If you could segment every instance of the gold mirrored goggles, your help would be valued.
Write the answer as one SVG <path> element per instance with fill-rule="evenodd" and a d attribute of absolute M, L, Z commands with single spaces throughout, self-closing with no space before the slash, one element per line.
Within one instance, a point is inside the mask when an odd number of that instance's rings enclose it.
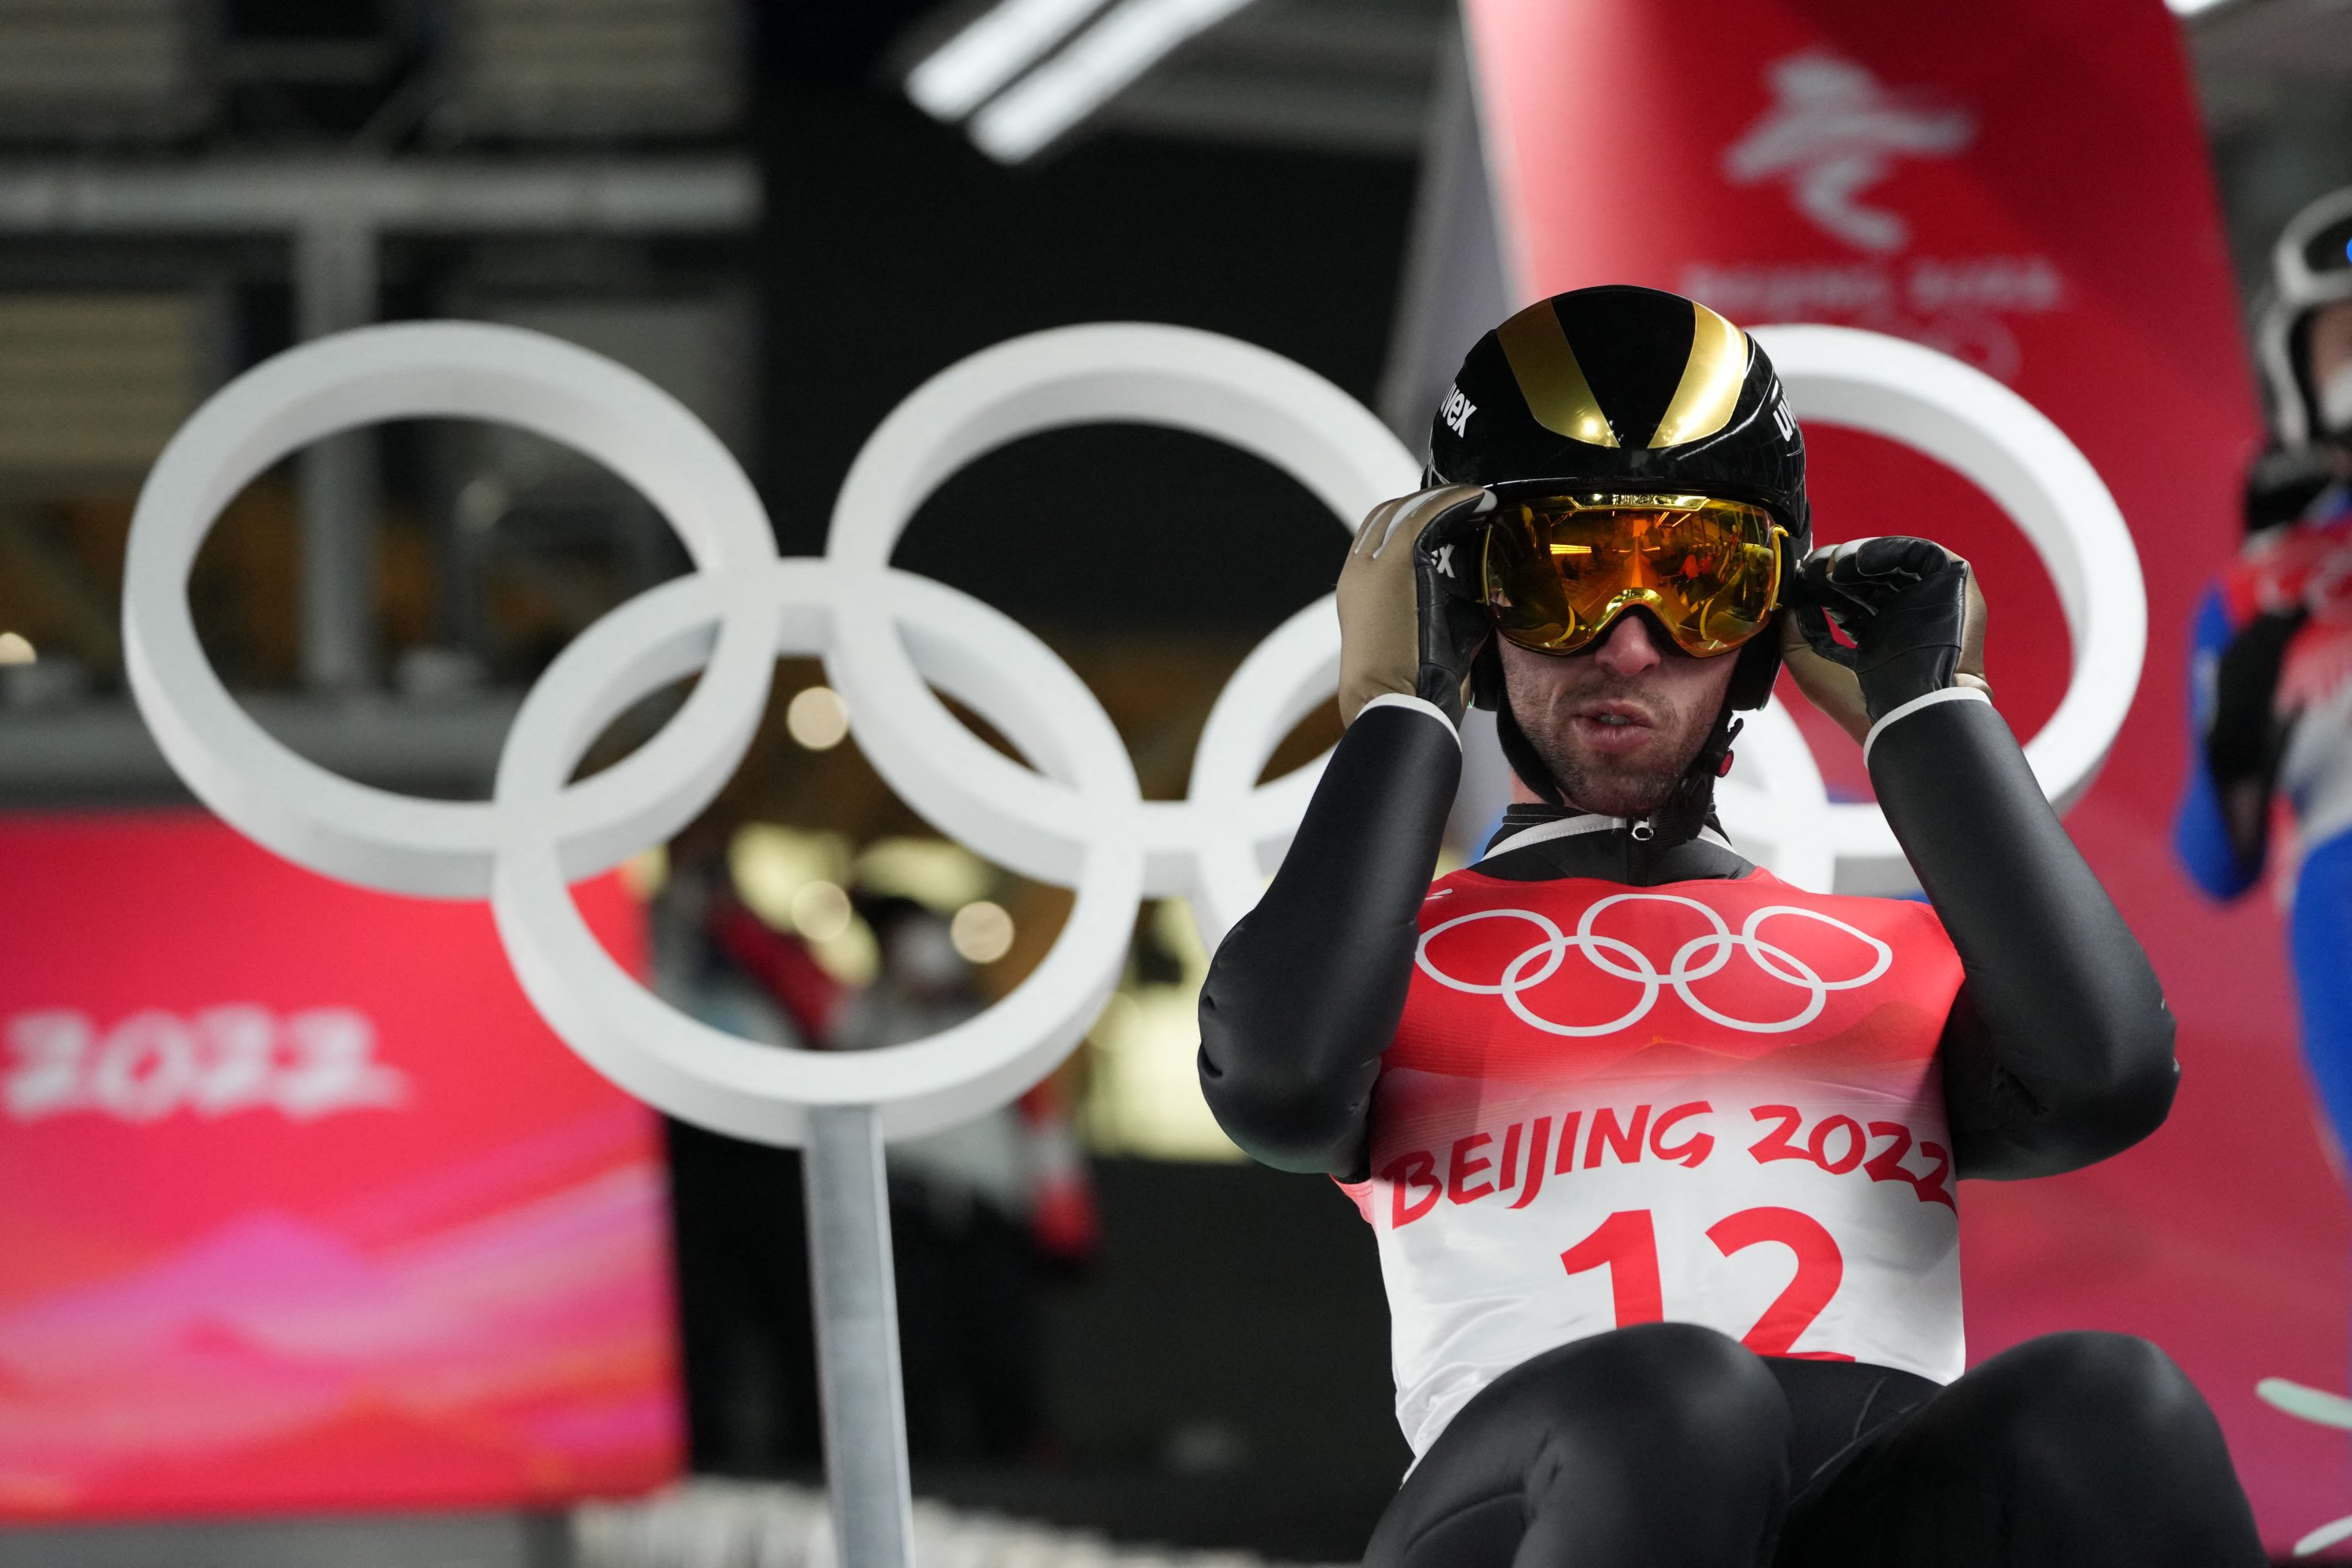
<path fill-rule="evenodd" d="M 1504 492 L 1486 529 L 1482 591 L 1502 637 L 1525 648 L 1552 654 L 1571 654 L 1587 647 L 1629 608 L 1648 609 L 1685 653 L 1706 658 L 1734 650 L 1765 628 L 1779 603 L 1784 530 L 1767 510 L 1747 503 L 1695 495 L 1554 494 L 1514 498 Z"/>

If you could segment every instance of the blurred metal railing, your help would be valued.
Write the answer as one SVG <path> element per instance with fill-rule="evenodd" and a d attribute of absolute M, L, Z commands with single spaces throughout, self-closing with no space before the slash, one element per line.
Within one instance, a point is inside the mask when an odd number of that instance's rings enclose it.
<path fill-rule="evenodd" d="M 468 160 L 362 160 L 308 158 L 225 158 L 186 162 L 0 165 L 0 234 L 155 237 L 284 234 L 293 246 L 297 331 L 305 339 L 368 323 L 378 314 L 377 252 L 385 235 L 676 234 L 741 232 L 757 225 L 761 201 L 756 166 L 741 156 L 687 158 Z M 378 480 L 371 436 L 359 432 L 319 443 L 302 457 L 302 678 L 314 691 L 346 692 L 371 685 L 375 641 L 369 582 Z"/>
<path fill-rule="evenodd" d="M 356 226 L 374 231 L 458 234 L 727 232 L 747 229 L 756 223 L 761 207 L 757 169 L 748 158 L 723 155 L 695 157 L 356 160 L 313 157 L 221 157 L 191 162 L 0 164 L 0 232 L 127 235 L 300 233 L 323 226 Z"/>
<path fill-rule="evenodd" d="M 197 129 L 211 112 L 211 93 L 202 73 L 199 10 L 190 0 L 0 0 L 0 135 L 89 138 L 172 137 Z"/>

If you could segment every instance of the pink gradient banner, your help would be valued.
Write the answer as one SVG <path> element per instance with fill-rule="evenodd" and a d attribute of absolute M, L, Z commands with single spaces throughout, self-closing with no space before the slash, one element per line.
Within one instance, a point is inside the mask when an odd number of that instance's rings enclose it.
<path fill-rule="evenodd" d="M 0 819 L 0 1521 L 34 1521 L 328 1510 L 541 1506 L 654 1487 L 679 1470 L 681 1431 L 664 1171 L 655 1118 L 575 1059 L 536 1016 L 508 969 L 486 908 L 358 891 L 293 867 L 195 812 Z M 643 916 L 614 878 L 582 887 L 581 905 L 616 957 L 643 963 Z"/>

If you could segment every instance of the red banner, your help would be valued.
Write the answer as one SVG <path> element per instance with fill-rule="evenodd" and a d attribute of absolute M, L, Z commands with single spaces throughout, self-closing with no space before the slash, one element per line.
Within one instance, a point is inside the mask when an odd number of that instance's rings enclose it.
<path fill-rule="evenodd" d="M 2008 382 L 2067 431 L 2105 478 L 2135 532 L 2148 586 L 2152 645 L 2138 700 L 2100 782 L 2067 824 L 2153 955 L 2180 1023 L 2183 1089 L 2169 1125 L 2130 1153 L 2065 1179 L 1961 1188 L 1964 1292 L 1972 1359 L 2051 1329 L 2101 1326 L 2150 1336 L 2188 1367 L 2218 1408 L 2269 1539 L 2283 1544 L 2351 1506 L 2341 1436 L 2295 1421 L 2254 1396 L 2265 1375 L 2342 1391 L 2346 1380 L 2347 1211 L 2297 1058 L 2292 994 L 2276 912 L 2258 900 L 2224 912 L 2196 895 L 2170 860 L 2168 826 L 2183 775 L 2186 637 L 2196 591 L 2235 547 L 2239 481 L 2259 429 L 2207 159 L 2175 22 L 2155 0 L 2001 0 L 1987 6 L 1891 7 L 1864 0 L 1468 0 L 1504 244 L 1520 300 L 1600 282 L 1635 282 L 1691 293 L 1742 324 L 1823 321 L 1890 331 L 1954 353 Z M 1817 531 L 1822 542 L 1896 531 L 1942 538 L 1979 563 L 1992 610 L 1989 673 L 2012 725 L 2030 735 L 2063 693 L 2067 644 L 2053 593 L 2026 542 L 1965 481 L 1923 458 L 1852 432 L 1811 431 Z M 1808 726 L 1833 782 L 1863 788 L 1855 748 L 1822 727 Z"/>
<path fill-rule="evenodd" d="M 321 1509 L 541 1505 L 655 1485 L 677 1472 L 681 1438 L 658 1128 L 647 1111 L 582 1066 L 539 1021 L 510 975 L 484 906 L 392 898 L 331 882 L 280 860 L 206 816 L 163 815 L 0 821 L 0 1520 Z M 642 960 L 642 915 L 610 878 L 580 889 L 581 905 L 617 957 Z"/>

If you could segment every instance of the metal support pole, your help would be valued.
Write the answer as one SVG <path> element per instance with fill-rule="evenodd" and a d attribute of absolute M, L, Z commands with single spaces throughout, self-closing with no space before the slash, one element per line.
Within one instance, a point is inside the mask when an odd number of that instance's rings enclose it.
<path fill-rule="evenodd" d="M 315 690 L 345 691 L 364 688 L 372 681 L 374 647 L 373 545 L 379 495 L 375 441 L 372 431 L 353 431 L 315 443 L 301 455 L 299 470 L 301 508 L 301 668 L 305 685 Z M 305 341 L 372 322 L 378 313 L 377 234 L 369 224 L 340 215 L 321 218 L 299 229 L 294 244 L 298 332 Z"/>
<path fill-rule="evenodd" d="M 874 1107 L 813 1107 L 804 1157 L 810 1250 L 828 1485 L 840 1568 L 912 1568 L 911 1500 L 888 1216 L 881 1140 Z"/>

